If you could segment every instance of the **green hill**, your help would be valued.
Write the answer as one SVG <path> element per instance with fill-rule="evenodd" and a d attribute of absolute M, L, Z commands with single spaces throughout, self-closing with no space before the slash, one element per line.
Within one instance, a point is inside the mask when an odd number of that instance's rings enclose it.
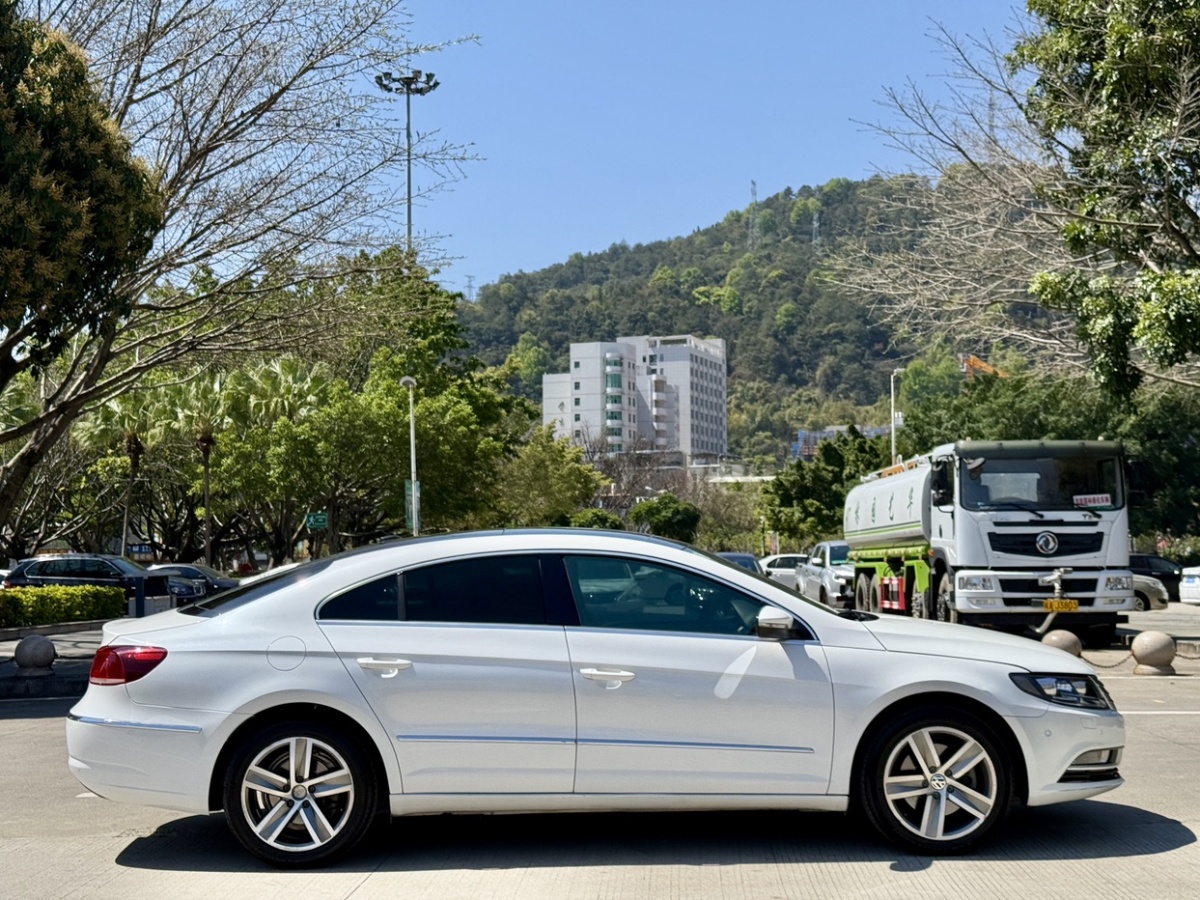
<path fill-rule="evenodd" d="M 788 188 L 746 209 L 732 211 L 719 223 L 682 237 L 639 245 L 615 244 L 602 253 L 574 254 L 565 262 L 533 273 L 519 272 L 480 288 L 476 302 L 460 304 L 460 315 L 473 351 L 488 364 L 501 364 L 520 343 L 537 361 L 515 387 L 532 398 L 540 398 L 540 372 L 566 370 L 570 343 L 609 340 L 621 335 L 693 333 L 722 338 L 728 343 L 731 409 L 739 397 L 764 405 L 758 425 L 731 420 L 731 448 L 744 455 L 779 457 L 798 426 L 822 424 L 795 410 L 799 395 L 803 406 L 819 408 L 836 401 L 841 408 L 874 405 L 888 393 L 890 373 L 907 349 L 896 345 L 861 297 L 840 288 L 823 277 L 840 242 L 849 238 L 882 241 L 883 200 L 905 188 L 905 180 L 876 178 L 858 182 L 838 178 L 820 187 Z"/>

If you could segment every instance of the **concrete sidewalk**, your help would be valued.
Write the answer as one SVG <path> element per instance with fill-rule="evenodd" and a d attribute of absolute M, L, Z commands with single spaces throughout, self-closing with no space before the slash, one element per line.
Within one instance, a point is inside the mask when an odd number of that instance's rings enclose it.
<path fill-rule="evenodd" d="M 86 622 L 67 625 L 0 631 L 0 699 L 48 697 L 79 697 L 86 691 L 92 658 L 100 644 L 102 622 Z M 1173 603 L 1168 610 L 1129 614 L 1129 624 L 1119 630 L 1118 637 L 1112 648 L 1104 650 L 1084 650 L 1083 657 L 1103 674 L 1131 675 L 1136 665 L 1128 647 L 1141 631 L 1161 631 L 1175 638 L 1177 654 L 1173 664 L 1178 675 L 1200 675 L 1200 607 Z M 54 645 L 57 652 L 52 675 L 22 677 L 13 657 L 17 644 L 25 635 L 44 634 Z"/>

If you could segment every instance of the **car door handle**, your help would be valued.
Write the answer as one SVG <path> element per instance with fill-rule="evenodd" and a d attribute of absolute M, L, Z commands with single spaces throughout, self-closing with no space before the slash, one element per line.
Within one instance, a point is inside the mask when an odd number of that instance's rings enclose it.
<path fill-rule="evenodd" d="M 583 677 L 592 680 L 602 682 L 606 690 L 616 690 L 625 682 L 635 679 L 635 673 L 621 670 L 614 671 L 591 668 L 583 668 L 579 671 Z"/>
<path fill-rule="evenodd" d="M 356 658 L 357 664 L 363 669 L 369 671 L 379 671 L 382 678 L 391 678 L 396 676 L 401 669 L 407 669 L 412 667 L 412 661 L 405 659 L 379 659 L 371 657 Z"/>

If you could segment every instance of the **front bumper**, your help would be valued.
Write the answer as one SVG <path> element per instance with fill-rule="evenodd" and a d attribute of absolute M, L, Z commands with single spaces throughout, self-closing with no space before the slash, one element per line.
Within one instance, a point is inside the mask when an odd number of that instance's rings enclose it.
<path fill-rule="evenodd" d="M 1041 584 L 1041 579 L 1052 575 L 1054 570 L 978 570 L 962 569 L 955 572 L 955 606 L 960 614 L 994 613 L 1001 614 L 1044 615 L 1054 610 L 1065 618 L 1076 617 L 1080 619 L 1103 617 L 1110 620 L 1116 614 L 1133 610 L 1135 602 L 1131 574 L 1123 571 L 1101 570 L 1072 572 L 1062 576 L 1062 592 L 1057 595 L 1053 584 Z M 1108 581 L 1127 577 L 1130 585 L 1124 588 L 1109 586 Z"/>

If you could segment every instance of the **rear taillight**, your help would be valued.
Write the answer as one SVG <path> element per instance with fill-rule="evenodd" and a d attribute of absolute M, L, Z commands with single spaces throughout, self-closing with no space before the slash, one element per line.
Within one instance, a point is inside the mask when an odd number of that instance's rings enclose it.
<path fill-rule="evenodd" d="M 167 649 L 147 646 L 118 646 L 109 645 L 98 648 L 91 667 L 89 682 L 98 685 L 116 685 L 129 683 L 139 679 L 151 671 L 167 657 Z"/>

